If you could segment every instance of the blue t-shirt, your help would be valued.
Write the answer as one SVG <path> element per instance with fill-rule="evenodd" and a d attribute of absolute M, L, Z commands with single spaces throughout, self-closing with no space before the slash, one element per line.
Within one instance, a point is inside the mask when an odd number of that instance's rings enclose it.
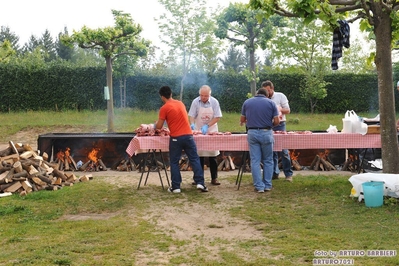
<path fill-rule="evenodd" d="M 257 95 L 254 97 L 246 100 L 242 107 L 241 115 L 245 116 L 247 121 L 246 124 L 247 128 L 258 128 L 273 127 L 273 118 L 278 116 L 278 110 L 276 104 L 265 96 L 263 95 Z"/>

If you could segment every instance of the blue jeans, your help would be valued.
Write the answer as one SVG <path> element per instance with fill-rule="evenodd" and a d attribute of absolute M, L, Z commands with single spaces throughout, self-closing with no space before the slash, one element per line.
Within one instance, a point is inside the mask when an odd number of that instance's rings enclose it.
<path fill-rule="evenodd" d="M 274 152 L 273 154 L 274 168 L 273 175 L 279 176 L 280 170 L 278 164 L 279 155 L 281 154 L 282 162 L 282 166 L 285 177 L 289 177 L 293 175 L 293 174 L 290 155 L 288 150 L 285 149 L 280 152 Z M 281 122 L 280 124 L 274 127 L 273 128 L 274 131 L 286 131 L 286 122 Z"/>
<path fill-rule="evenodd" d="M 272 130 L 256 129 L 249 129 L 247 133 L 247 138 L 249 146 L 249 150 L 251 166 L 251 171 L 253 179 L 254 186 L 257 190 L 272 189 L 273 160 L 273 151 L 274 139 Z M 263 165 L 263 178 L 261 172 L 261 167 L 260 163 L 264 164 Z"/>
<path fill-rule="evenodd" d="M 184 135 L 177 137 L 170 137 L 169 146 L 169 155 L 171 174 L 172 188 L 175 189 L 181 188 L 180 187 L 182 180 L 179 164 L 183 149 L 187 156 L 192 167 L 194 174 L 194 180 L 197 184 L 201 184 L 205 186 L 204 179 L 203 171 L 201 166 L 199 157 L 197 153 L 196 143 L 194 141 L 193 135 Z"/>

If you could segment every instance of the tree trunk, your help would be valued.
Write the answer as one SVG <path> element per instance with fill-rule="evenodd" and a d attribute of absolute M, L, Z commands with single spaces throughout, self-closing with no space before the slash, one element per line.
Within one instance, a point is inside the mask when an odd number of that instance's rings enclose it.
<path fill-rule="evenodd" d="M 250 49 L 249 53 L 250 55 L 250 63 L 251 75 L 252 79 L 250 83 L 251 94 L 254 96 L 256 95 L 256 75 L 255 58 L 255 53 L 254 49 Z"/>
<path fill-rule="evenodd" d="M 393 84 L 391 44 L 392 39 L 391 34 L 391 19 L 388 11 L 384 11 L 381 2 L 376 2 L 374 5 L 374 31 L 376 38 L 376 53 L 375 62 L 377 70 L 378 78 L 379 104 L 381 131 L 381 145 L 383 168 L 383 172 L 397 174 L 399 173 L 399 165 L 397 162 L 399 156 L 395 112 L 394 91 Z"/>
<path fill-rule="evenodd" d="M 114 114 L 113 95 L 113 91 L 112 72 L 112 61 L 111 57 L 108 56 L 104 59 L 106 59 L 106 78 L 107 84 L 109 91 L 109 99 L 107 102 L 108 125 L 108 133 L 113 133 L 114 131 Z"/>

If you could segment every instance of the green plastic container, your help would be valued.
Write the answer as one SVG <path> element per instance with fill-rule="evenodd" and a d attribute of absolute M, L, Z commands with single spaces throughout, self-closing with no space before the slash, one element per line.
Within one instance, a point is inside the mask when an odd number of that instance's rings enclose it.
<path fill-rule="evenodd" d="M 371 182 L 366 182 L 362 183 L 362 185 L 364 197 L 366 207 L 379 207 L 383 205 L 384 182 L 378 181 L 375 181 Z"/>

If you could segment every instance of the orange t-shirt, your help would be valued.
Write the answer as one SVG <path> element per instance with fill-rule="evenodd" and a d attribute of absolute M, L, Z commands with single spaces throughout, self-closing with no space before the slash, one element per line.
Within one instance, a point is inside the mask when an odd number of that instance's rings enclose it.
<path fill-rule="evenodd" d="M 185 105 L 180 101 L 174 99 L 170 99 L 160 108 L 159 115 L 159 119 L 166 120 L 170 132 L 170 136 L 175 137 L 180 137 L 178 136 L 193 134 L 189 123 L 188 116 Z"/>

